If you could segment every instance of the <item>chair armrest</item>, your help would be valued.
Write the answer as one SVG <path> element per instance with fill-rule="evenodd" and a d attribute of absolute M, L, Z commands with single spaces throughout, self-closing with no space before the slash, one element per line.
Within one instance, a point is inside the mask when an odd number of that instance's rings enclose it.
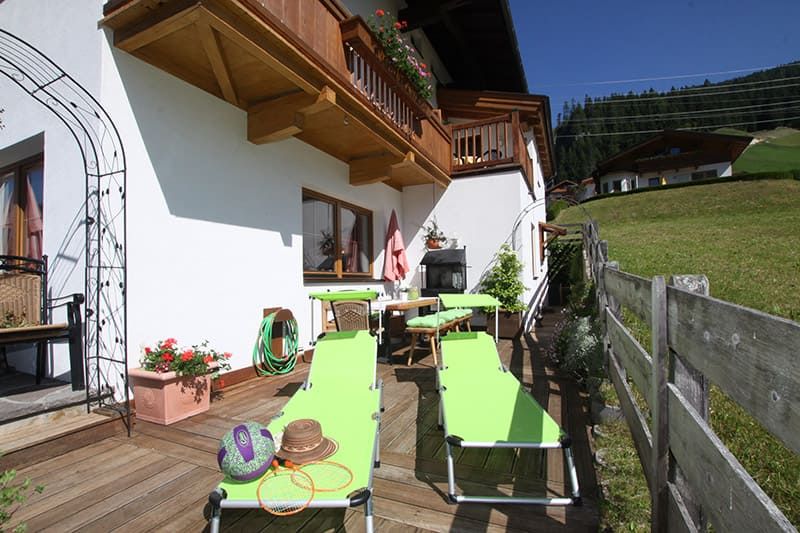
<path fill-rule="evenodd" d="M 53 309 L 67 305 L 71 304 L 79 306 L 85 302 L 85 298 L 83 294 L 79 293 L 71 294 L 59 297 L 50 298 L 48 302 L 59 302 L 54 304 L 48 305 L 48 309 Z"/>

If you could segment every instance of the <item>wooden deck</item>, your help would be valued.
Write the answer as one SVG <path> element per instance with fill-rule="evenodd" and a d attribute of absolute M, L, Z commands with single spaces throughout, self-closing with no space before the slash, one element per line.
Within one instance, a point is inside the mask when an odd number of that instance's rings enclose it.
<path fill-rule="evenodd" d="M 254 420 L 266 423 L 301 384 L 308 367 L 304 365 L 288 376 L 250 381 L 229 389 L 213 403 L 210 412 L 167 427 L 138 421 L 132 438 L 113 437 L 26 468 L 19 473 L 46 487 L 43 494 L 33 496 L 14 516 L 14 522 L 27 521 L 29 531 L 201 531 L 206 527 L 208 494 L 221 478 L 216 462 L 218 439 L 239 420 Z M 375 525 L 377 531 L 597 531 L 596 480 L 592 464 L 585 401 L 574 384 L 543 366 L 538 348 L 539 341 L 548 335 L 553 318 L 551 314 L 537 333 L 515 342 L 501 341 L 501 355 L 512 370 L 531 389 L 535 397 L 573 437 L 575 455 L 584 502 L 582 507 L 495 506 L 472 504 L 450 505 L 445 501 L 446 477 L 442 433 L 437 428 L 438 395 L 434 391 L 434 372 L 430 355 L 421 351 L 413 367 L 381 365 L 378 370 L 385 383 L 385 411 L 381 435 L 381 467 L 375 471 Z M 459 454 L 457 470 L 463 486 L 483 485 L 484 491 L 565 494 L 565 471 L 560 450 L 517 454 L 512 450 L 472 450 Z M 224 531 L 362 531 L 364 527 L 362 509 L 348 510 L 307 510 L 293 517 L 277 519 L 262 511 L 223 511 Z"/>

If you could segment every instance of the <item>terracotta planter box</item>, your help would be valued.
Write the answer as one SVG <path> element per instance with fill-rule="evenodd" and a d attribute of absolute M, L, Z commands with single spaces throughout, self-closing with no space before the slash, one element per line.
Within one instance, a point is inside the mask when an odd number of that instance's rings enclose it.
<path fill-rule="evenodd" d="M 137 418 L 143 420 L 164 425 L 171 424 L 208 410 L 210 405 L 211 379 L 210 375 L 178 377 L 175 372 L 159 373 L 136 368 L 128 370 L 133 387 Z"/>
<path fill-rule="evenodd" d="M 509 313 L 500 308 L 498 322 L 498 338 L 511 339 L 521 336 L 523 323 L 522 320 L 522 312 Z M 494 336 L 495 332 L 495 321 L 492 313 L 487 316 L 487 333 Z"/>

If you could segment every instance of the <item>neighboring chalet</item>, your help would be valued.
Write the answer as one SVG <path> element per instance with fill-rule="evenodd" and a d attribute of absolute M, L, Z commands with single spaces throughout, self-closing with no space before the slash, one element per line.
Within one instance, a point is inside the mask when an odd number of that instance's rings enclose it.
<path fill-rule="evenodd" d="M 313 315 L 308 293 L 327 289 L 370 288 L 389 294 L 398 288 L 383 281 L 385 236 L 392 211 L 397 214 L 412 271 L 404 283 L 420 286 L 424 248 L 422 227 L 435 219 L 442 230 L 466 247 L 467 277 L 462 288 L 475 291 L 502 243 L 511 243 L 526 266 L 521 276 L 530 310 L 543 305 L 548 267 L 540 246 L 546 215 L 544 181 L 555 173 L 548 97 L 529 94 L 507 0 L 439 1 L 347 0 L 74 0 L 66 7 L 43 0 L 0 2 L 2 28 L 36 47 L 77 81 L 108 111 L 125 146 L 127 189 L 108 187 L 101 195 L 125 195 L 127 230 L 125 285 L 100 281 L 127 298 L 127 338 L 115 337 L 111 343 L 127 343 L 127 366 L 138 366 L 142 345 L 172 336 L 185 345 L 206 340 L 216 349 L 233 352 L 232 369 L 253 375 L 251 352 L 264 308 L 280 306 L 294 311 L 304 345 L 321 329 L 318 303 Z M 0 147 L 1 186 L 7 210 L 20 212 L 20 224 L 26 224 L 24 192 L 32 188 L 43 215 L 43 253 L 50 257 L 53 297 L 84 291 L 86 205 L 84 165 L 73 136 L 56 117 L 8 79 L 0 77 L 0 101 L 5 109 Z M 379 7 L 406 21 L 404 36 L 430 70 L 434 95 L 422 99 L 384 56 L 366 22 Z M 58 345 L 48 362 L 46 375 L 69 379 L 69 360 Z M 8 352 L 9 361 L 21 371 L 33 371 L 33 359 L 23 352 Z M 27 253 L 20 242 L 7 239 L 0 244 L 1 254 Z"/>
<path fill-rule="evenodd" d="M 597 194 L 595 182 L 593 178 L 589 177 L 582 180 L 576 194 L 576 198 L 579 203 Z"/>
<path fill-rule="evenodd" d="M 564 180 L 548 188 L 546 192 L 547 203 L 549 204 L 560 199 L 564 199 L 570 203 L 574 203 L 579 186 L 576 182 L 569 180 Z"/>
<path fill-rule="evenodd" d="M 736 160 L 752 141 L 751 137 L 725 135 L 713 133 L 667 130 L 649 139 L 599 163 L 592 176 L 598 193 L 622 192 L 642 188 L 729 176 L 732 174 L 732 164 Z"/>

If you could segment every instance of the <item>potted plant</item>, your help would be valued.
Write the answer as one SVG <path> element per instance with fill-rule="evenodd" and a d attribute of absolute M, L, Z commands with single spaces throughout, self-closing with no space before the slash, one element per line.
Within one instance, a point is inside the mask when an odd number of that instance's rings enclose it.
<path fill-rule="evenodd" d="M 426 101 L 432 97 L 433 90 L 431 73 L 428 66 L 418 58 L 413 48 L 402 35 L 402 31 L 408 28 L 407 21 L 399 21 L 388 11 L 378 8 L 368 22 L 369 27 L 377 38 L 390 65 L 407 77 L 411 85 L 420 98 Z"/>
<path fill-rule="evenodd" d="M 222 369 L 230 369 L 230 352 L 221 353 L 209 348 L 207 341 L 189 348 L 179 348 L 175 339 L 170 338 L 158 342 L 154 348 L 144 347 L 141 359 L 141 368 L 130 369 L 129 374 L 133 386 L 137 418 L 165 425 L 170 424 L 208 410 L 210 402 L 211 380 L 217 377 Z"/>
<path fill-rule="evenodd" d="M 447 242 L 447 238 L 438 226 L 438 225 L 435 219 L 429 222 L 427 226 L 423 226 L 423 240 L 428 249 L 439 249 Z"/>
<path fill-rule="evenodd" d="M 522 313 L 527 309 L 521 298 L 526 288 L 519 277 L 524 267 L 515 251 L 507 244 L 503 244 L 497 254 L 495 263 L 482 282 L 482 291 L 495 297 L 501 304 L 498 320 L 498 336 L 504 338 L 515 338 L 521 334 L 522 326 Z M 490 318 L 487 325 L 487 329 L 490 334 L 494 334 L 495 321 Z"/>

